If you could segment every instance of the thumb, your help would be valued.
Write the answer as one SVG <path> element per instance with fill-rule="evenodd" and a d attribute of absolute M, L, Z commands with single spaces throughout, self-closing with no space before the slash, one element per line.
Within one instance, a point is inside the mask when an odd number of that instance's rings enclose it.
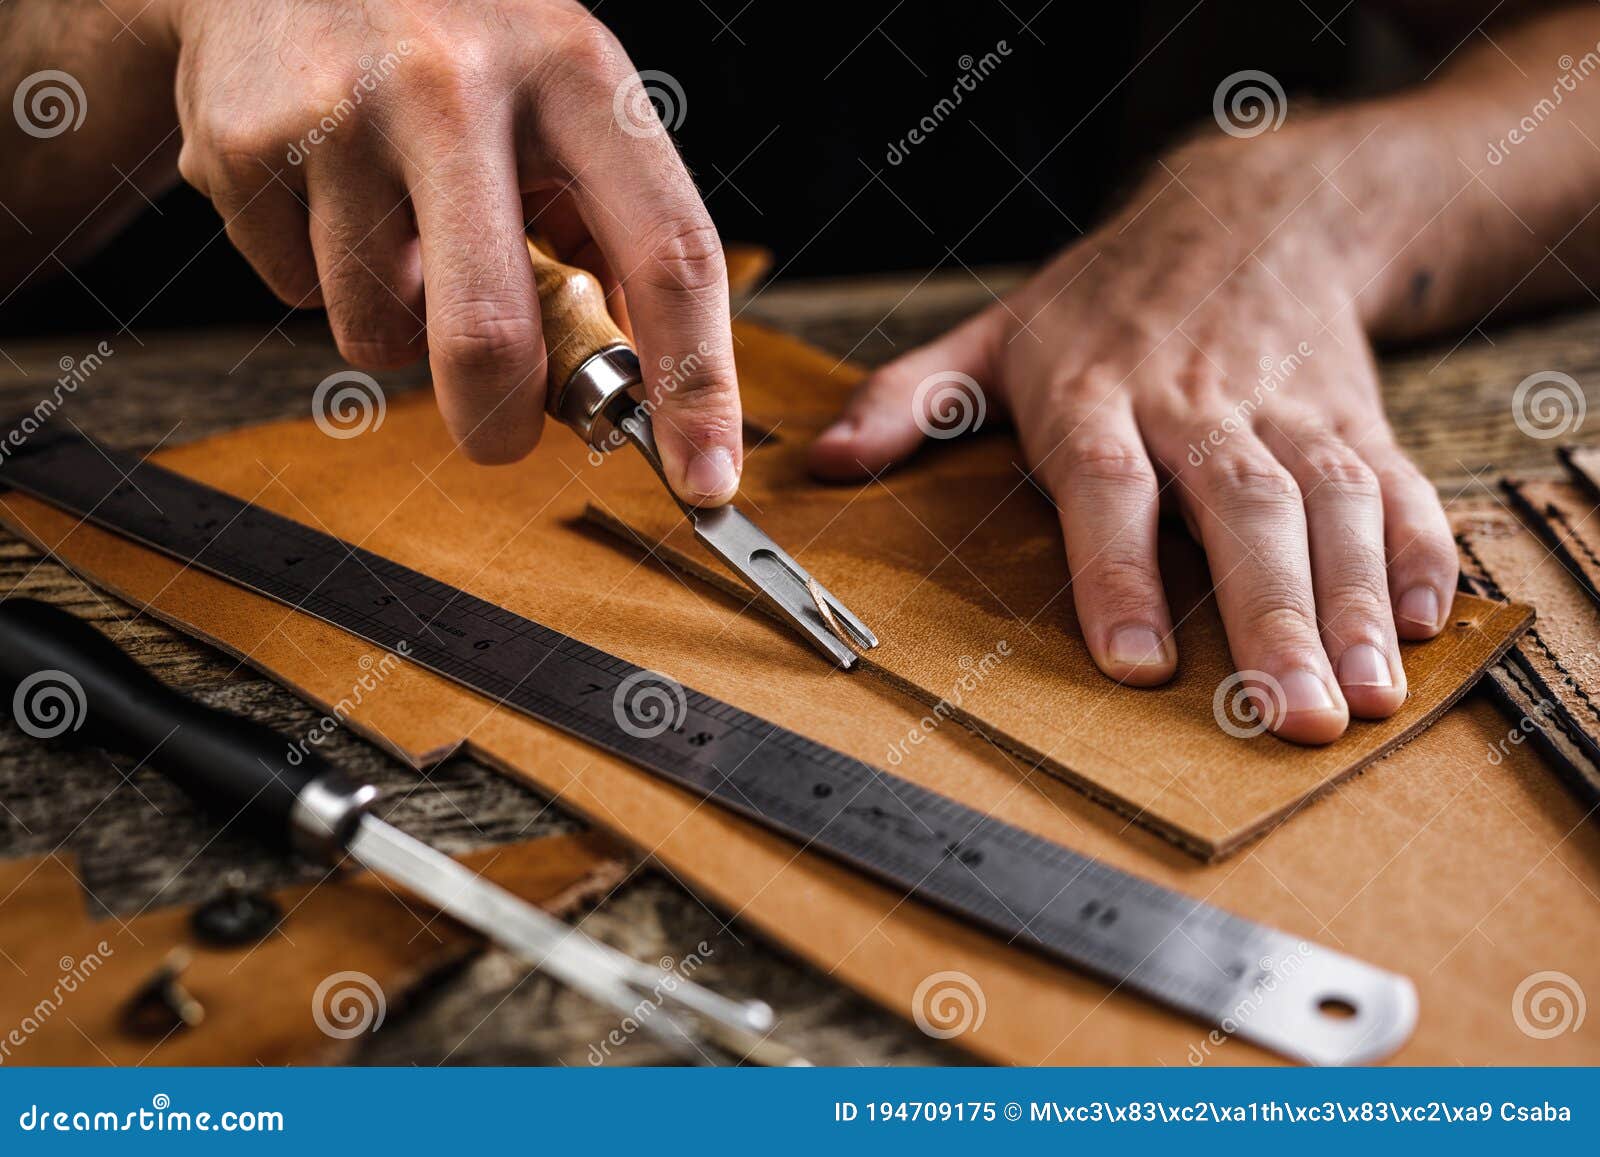
<path fill-rule="evenodd" d="M 851 481 L 876 473 L 909 457 L 926 438 L 948 439 L 976 430 L 986 421 L 997 402 L 1003 313 L 997 304 L 972 317 L 934 342 L 917 348 L 876 370 L 856 391 L 837 420 L 819 435 L 810 449 L 809 464 L 814 475 L 828 481 Z"/>

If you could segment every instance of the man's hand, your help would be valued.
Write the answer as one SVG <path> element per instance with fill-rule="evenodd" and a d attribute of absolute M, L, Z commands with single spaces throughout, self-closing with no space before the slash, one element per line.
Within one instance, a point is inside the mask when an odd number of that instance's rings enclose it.
<path fill-rule="evenodd" d="M 157 15 L 177 45 L 177 98 L 183 133 L 180 173 L 217 205 L 232 240 L 275 292 L 290 306 L 325 305 L 342 355 L 359 367 L 383 370 L 429 355 L 441 412 L 466 453 L 482 463 L 509 463 L 528 453 L 540 436 L 546 383 L 538 301 L 522 237 L 526 216 L 569 259 L 589 266 L 609 288 L 622 287 L 643 366 L 671 363 L 695 369 L 657 399 L 656 433 L 670 480 L 689 502 L 722 503 L 735 493 L 741 460 L 740 423 L 721 242 L 666 132 L 650 110 L 631 62 L 608 31 L 572 0 L 157 0 Z"/>
<path fill-rule="evenodd" d="M 842 419 L 813 446 L 813 465 L 824 476 L 846 479 L 910 455 L 923 437 L 912 406 L 938 398 L 919 384 L 949 370 L 972 377 L 1013 415 L 1027 463 L 1059 508 L 1078 616 L 1095 661 L 1109 677 L 1137 685 L 1161 684 L 1173 674 L 1177 657 L 1157 561 L 1158 504 L 1178 509 L 1205 549 L 1235 662 L 1241 671 L 1264 672 L 1286 717 L 1275 721 L 1280 735 L 1320 743 L 1341 734 L 1349 716 L 1386 717 L 1404 700 L 1406 683 L 1396 638 L 1424 639 L 1438 632 L 1454 591 L 1457 563 L 1449 528 L 1434 490 L 1399 450 L 1384 417 L 1374 365 L 1335 238 L 1309 236 L 1296 224 L 1293 206 L 1335 195 L 1309 167 L 1270 171 L 1250 160 L 1250 144 L 1229 140 L 1175 155 L 1123 213 L 1061 255 L 1026 286 L 941 339 L 893 362 L 869 379 Z"/>

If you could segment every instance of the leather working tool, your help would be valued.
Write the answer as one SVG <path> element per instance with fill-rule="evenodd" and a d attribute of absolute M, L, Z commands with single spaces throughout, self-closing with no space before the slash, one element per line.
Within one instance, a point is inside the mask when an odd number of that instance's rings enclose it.
<path fill-rule="evenodd" d="M 694 1062 L 707 1057 L 701 1040 L 708 1037 L 741 1059 L 762 1051 L 774 1017 L 763 1002 L 730 1000 L 669 971 L 641 963 L 583 934 L 370 813 L 377 788 L 353 783 L 312 750 L 297 750 L 269 728 L 191 700 L 160 682 L 107 638 L 67 611 L 33 599 L 15 598 L 0 602 L 0 680 L 20 724 L 47 735 L 64 734 L 150 763 L 227 826 L 237 822 L 265 841 L 333 866 L 347 857 L 398 883 L 517 956 L 649 1031 Z M 653 1001 L 661 1006 L 641 1016 L 640 1004 Z"/>
<path fill-rule="evenodd" d="M 528 245 L 540 298 L 548 371 L 547 410 L 602 454 L 626 444 L 633 445 L 672 492 L 666 478 L 654 438 L 651 403 L 644 399 L 641 368 L 635 351 L 607 313 L 603 291 L 591 273 L 555 261 L 531 238 Z M 846 671 L 856 664 L 856 652 L 878 646 L 878 639 L 866 625 L 732 504 L 704 509 L 680 501 L 672 495 L 693 526 L 696 538 L 795 629 Z"/>
<path fill-rule="evenodd" d="M 1294 1058 L 1315 1063 L 1354 1063 L 1386 1057 L 1409 1037 L 1417 1016 L 1415 990 L 1405 978 L 1218 909 L 1049 842 L 395 563 L 137 458 L 101 448 L 72 430 L 43 430 L 0 464 L 0 481 L 384 647 L 498 702 L 629 760 L 645 770 L 1004 936 Z M 658 705 L 654 715 L 634 707 L 631 694 Z"/>

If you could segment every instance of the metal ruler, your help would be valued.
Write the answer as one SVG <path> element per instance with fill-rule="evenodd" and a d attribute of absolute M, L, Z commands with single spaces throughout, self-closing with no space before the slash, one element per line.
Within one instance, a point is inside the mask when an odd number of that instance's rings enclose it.
<path fill-rule="evenodd" d="M 684 688 L 681 701 L 660 700 L 668 715 L 628 715 L 627 696 L 650 684 L 675 700 L 677 684 L 392 561 L 69 431 L 43 430 L 0 462 L 0 482 L 393 651 L 474 691 L 607 750 L 671 782 L 978 925 L 1292 1058 L 1312 1063 L 1365 1063 L 1389 1055 L 1407 1039 L 1416 1019 L 1416 995 L 1408 979 L 1229 913 L 1039 838 L 706 695 Z"/>

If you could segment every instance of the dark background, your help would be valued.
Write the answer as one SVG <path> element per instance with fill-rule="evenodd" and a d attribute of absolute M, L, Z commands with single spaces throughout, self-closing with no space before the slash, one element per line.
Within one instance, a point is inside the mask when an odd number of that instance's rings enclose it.
<path fill-rule="evenodd" d="M 770 0 L 685 0 L 669 4 L 606 0 L 592 7 L 621 39 L 638 68 L 669 73 L 686 94 L 684 116 L 675 136 L 725 239 L 767 244 L 783 277 L 1039 260 L 1082 232 L 1154 151 L 1188 130 L 1211 125 L 1212 93 L 1224 76 L 1248 68 L 1270 71 L 1292 95 L 1346 92 L 1372 53 L 1368 31 L 1342 0 L 1272 2 L 1169 0 L 1090 5 L 1054 0 L 820 0 L 780 4 Z M 76 273 L 18 295 L 0 314 L 0 333 L 98 330 L 137 313 L 140 329 L 283 318 L 285 311 L 228 243 L 208 202 L 180 186 Z M 965 57 L 980 58 L 1003 40 L 1012 51 L 901 164 L 889 164 L 887 152 L 958 83 Z"/>

